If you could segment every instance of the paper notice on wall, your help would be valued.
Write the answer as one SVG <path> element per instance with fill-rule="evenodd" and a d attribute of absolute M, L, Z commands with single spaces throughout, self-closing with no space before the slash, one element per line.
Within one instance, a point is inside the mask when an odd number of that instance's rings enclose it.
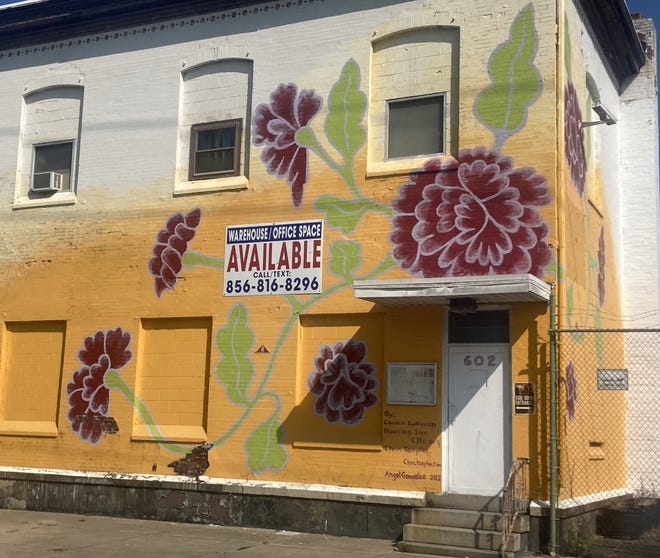
<path fill-rule="evenodd" d="M 514 386 L 514 414 L 535 414 L 536 392 L 534 382 L 516 382 Z"/>

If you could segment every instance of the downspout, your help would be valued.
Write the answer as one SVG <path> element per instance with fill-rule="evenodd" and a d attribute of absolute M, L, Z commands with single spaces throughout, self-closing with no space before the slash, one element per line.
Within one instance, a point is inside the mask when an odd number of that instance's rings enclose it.
<path fill-rule="evenodd" d="M 558 405 L 557 394 L 558 390 L 557 353 L 556 295 L 555 290 L 555 285 L 552 285 L 550 300 L 550 328 L 549 332 L 550 346 L 550 466 L 550 517 L 549 550 L 551 556 L 557 556 L 558 517 L 557 516 L 558 482 L 559 471 L 558 462 Z"/>
<path fill-rule="evenodd" d="M 561 293 L 561 285 L 563 273 L 561 242 L 564 224 L 563 213 L 563 203 L 564 165 L 561 155 L 564 149 L 563 128 L 563 85 L 567 78 L 564 63 L 564 44 L 567 39 L 564 35 L 565 0 L 557 0 L 555 4 L 556 8 L 555 81 L 555 101 L 556 111 L 555 136 L 556 140 L 555 155 L 555 231 L 554 248 L 556 260 L 556 275 L 555 282 L 552 286 L 550 301 L 550 418 L 550 514 L 549 551 L 552 556 L 556 556 L 558 551 L 559 520 L 557 511 L 559 494 L 559 472 L 558 389 L 558 347 L 557 330 L 560 326 L 557 309 Z"/>

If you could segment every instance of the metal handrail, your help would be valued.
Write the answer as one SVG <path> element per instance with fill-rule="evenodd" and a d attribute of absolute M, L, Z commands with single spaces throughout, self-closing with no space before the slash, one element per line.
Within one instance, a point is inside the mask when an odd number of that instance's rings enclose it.
<path fill-rule="evenodd" d="M 506 549 L 517 518 L 520 513 L 528 511 L 529 501 L 527 494 L 527 467 L 530 463 L 530 459 L 526 457 L 517 457 L 512 461 L 507 479 L 502 491 L 502 515 L 503 519 L 502 528 L 502 533 L 501 556 L 506 556 Z"/>

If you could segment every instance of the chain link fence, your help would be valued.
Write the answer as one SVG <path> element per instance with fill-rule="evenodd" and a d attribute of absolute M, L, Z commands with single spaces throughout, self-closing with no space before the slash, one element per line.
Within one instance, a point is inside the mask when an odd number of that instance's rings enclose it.
<path fill-rule="evenodd" d="M 660 330 L 571 330 L 557 330 L 559 364 L 559 509 L 597 509 L 596 534 L 606 537 L 635 539 L 660 524 Z"/>

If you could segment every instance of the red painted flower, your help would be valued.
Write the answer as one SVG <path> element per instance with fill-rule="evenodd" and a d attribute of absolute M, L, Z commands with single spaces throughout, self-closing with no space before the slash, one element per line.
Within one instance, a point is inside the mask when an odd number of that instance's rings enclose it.
<path fill-rule="evenodd" d="M 128 347 L 130 340 L 130 333 L 123 331 L 120 327 L 113 330 L 95 332 L 93 336 L 86 337 L 78 356 L 83 366 L 75 371 L 66 388 L 69 406 L 68 418 L 71 424 L 71 428 L 84 440 L 94 444 L 99 441 L 103 433 L 102 418 L 108 416 L 110 392 L 104 381 L 105 374 L 111 369 L 116 370 L 124 366 L 130 359 L 132 354 Z"/>
<path fill-rule="evenodd" d="M 584 133 L 581 127 L 582 120 L 582 116 L 576 91 L 573 83 L 569 81 L 566 85 L 565 90 L 565 106 L 564 127 L 565 155 L 570 171 L 572 181 L 581 197 L 585 189 L 586 160 L 584 142 Z"/>
<path fill-rule="evenodd" d="M 537 209 L 550 203 L 549 190 L 545 178 L 528 167 L 514 169 L 512 159 L 480 147 L 472 150 L 461 150 L 458 161 L 434 159 L 427 162 L 422 170 L 412 173 L 408 181 L 402 185 L 393 203 L 395 214 L 392 221 L 393 229 L 390 235 L 394 257 L 405 270 L 425 277 L 436 277 L 528 273 L 541 277 L 551 258 L 551 251 L 547 243 L 549 228 Z"/>
<path fill-rule="evenodd" d="M 308 158 L 307 149 L 296 144 L 296 133 L 308 124 L 321 108 L 322 100 L 313 90 L 302 90 L 299 95 L 296 84 L 290 83 L 279 85 L 271 95 L 269 104 L 262 103 L 256 108 L 252 129 L 252 138 L 255 145 L 266 147 L 261 154 L 261 158 L 265 165 L 268 173 L 285 178 L 291 189 L 292 200 L 295 207 L 301 205 L 304 187 L 308 180 Z"/>
<path fill-rule="evenodd" d="M 598 269 L 598 289 L 599 305 L 602 307 L 605 301 L 605 248 L 604 227 L 601 227 L 599 238 L 598 261 L 599 264 Z"/>
<path fill-rule="evenodd" d="M 83 347 L 79 352 L 78 357 L 81 362 L 87 366 L 91 366 L 98 363 L 103 355 L 107 355 L 110 362 L 110 368 L 114 369 L 118 369 L 124 366 L 130 359 L 132 355 L 131 351 L 127 349 L 131 338 L 130 333 L 123 331 L 121 327 L 113 330 L 95 332 L 93 336 L 86 337 L 83 343 Z"/>
<path fill-rule="evenodd" d="M 159 298 L 164 290 L 173 289 L 176 285 L 179 273 L 183 267 L 182 258 L 188 247 L 188 243 L 194 238 L 196 230 L 201 220 L 201 209 L 194 209 L 186 215 L 179 213 L 172 215 L 166 223 L 164 228 L 157 233 L 156 240 L 152 251 L 153 255 L 148 264 L 148 269 L 155 279 L 155 289 Z"/>
<path fill-rule="evenodd" d="M 566 409 L 568 418 L 571 422 L 575 417 L 575 410 L 577 399 L 577 381 L 575 375 L 574 366 L 571 360 L 566 367 L 565 377 L 566 395 Z"/>
<path fill-rule="evenodd" d="M 356 424 L 362 421 L 366 409 L 375 405 L 378 401 L 377 390 L 379 383 L 375 375 L 375 365 L 364 360 L 366 353 L 366 346 L 364 342 L 349 339 L 346 343 L 338 342 L 333 347 L 323 344 L 319 349 L 318 355 L 314 360 L 315 369 L 310 374 L 307 381 L 311 392 L 316 396 L 314 411 L 317 415 L 322 416 L 330 423 L 343 422 L 347 424 Z"/>

